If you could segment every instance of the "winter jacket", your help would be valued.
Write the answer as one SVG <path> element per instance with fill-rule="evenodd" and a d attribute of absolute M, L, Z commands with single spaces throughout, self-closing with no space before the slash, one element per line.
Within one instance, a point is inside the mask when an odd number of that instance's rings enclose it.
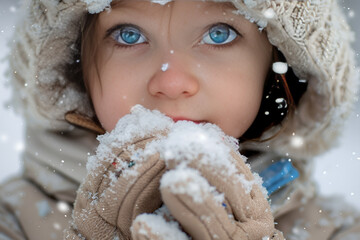
<path fill-rule="evenodd" d="M 79 24 L 87 13 L 97 13 L 108 7 L 111 1 L 68 0 L 64 1 L 40 0 L 32 0 L 24 3 L 25 18 L 17 27 L 11 54 L 9 75 L 14 89 L 13 104 L 26 120 L 26 146 L 23 155 L 23 170 L 22 174 L 2 184 L 0 188 L 0 239 L 63 239 L 63 232 L 70 224 L 73 205 L 76 197 L 76 192 L 86 175 L 86 164 L 88 156 L 93 155 L 98 144 L 95 133 L 72 125 L 65 121 L 65 113 L 75 111 L 92 119 L 94 113 L 88 95 L 70 70 L 76 67 L 79 49 L 77 44 L 81 31 Z M 307 91 L 301 99 L 294 116 L 286 120 L 285 128 L 277 137 L 263 143 L 243 143 L 242 148 L 253 153 L 248 160 L 254 172 L 260 172 L 263 167 L 288 155 L 301 176 L 270 196 L 270 201 L 277 228 L 282 231 L 287 239 L 360 239 L 360 218 L 355 209 L 348 207 L 340 199 L 325 199 L 318 196 L 311 178 L 312 158 L 332 147 L 341 131 L 344 120 L 351 111 L 358 83 L 354 61 L 354 54 L 349 44 L 354 39 L 346 21 L 337 21 L 344 18 L 337 1 L 329 0 L 312 1 L 258 0 L 246 1 L 232 0 L 239 13 L 262 28 L 265 28 L 270 42 L 282 52 L 298 78 L 307 80 L 309 84 Z M 262 134 L 264 139 L 273 134 L 279 130 L 275 127 Z M 300 146 L 291 144 L 294 134 L 302 140 Z"/>

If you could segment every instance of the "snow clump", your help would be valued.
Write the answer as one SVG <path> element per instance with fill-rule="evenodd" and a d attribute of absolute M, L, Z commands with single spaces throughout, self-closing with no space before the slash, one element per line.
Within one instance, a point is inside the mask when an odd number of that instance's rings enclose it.
<path fill-rule="evenodd" d="M 188 169 L 207 169 L 225 179 L 229 179 L 229 184 L 241 184 L 244 190 L 247 195 L 251 191 L 254 184 L 258 185 L 262 188 L 262 179 L 254 174 L 254 179 L 248 180 L 244 173 L 240 173 L 236 166 L 236 161 L 240 160 L 245 162 L 246 158 L 239 153 L 239 147 L 237 139 L 226 135 L 218 126 L 208 123 L 197 124 L 190 121 L 177 121 L 169 131 L 168 136 L 156 141 L 149 143 L 144 150 L 144 154 L 148 156 L 158 153 L 164 159 L 166 164 L 169 169 L 185 169 L 181 174 L 177 173 L 178 178 L 185 177 L 183 180 L 189 179 L 189 174 L 191 173 L 186 171 Z M 166 180 L 162 180 L 162 185 L 177 185 L 179 184 L 166 183 Z M 235 160 L 232 154 L 236 154 L 239 158 Z M 171 181 L 171 177 L 162 177 Z M 190 179 L 194 179 L 195 174 L 192 174 Z M 191 188 L 195 186 L 191 185 L 187 186 Z M 176 190 L 172 188 L 175 194 Z M 186 191 L 194 191 L 190 189 Z M 267 196 L 267 192 L 263 195 Z M 172 181 L 178 181 L 174 179 Z"/>
<path fill-rule="evenodd" d="M 284 74 L 288 71 L 288 67 L 287 63 L 281 62 L 275 62 L 274 64 L 273 62 L 272 69 L 273 71 L 278 74 Z"/>
<path fill-rule="evenodd" d="M 188 168 L 177 168 L 179 169 L 172 170 L 165 173 L 161 179 L 160 189 L 168 188 L 172 193 L 177 194 L 185 194 L 192 197 L 193 201 L 197 203 L 202 203 L 209 195 L 209 194 L 213 195 L 214 199 L 220 204 L 224 201 L 224 195 L 217 192 L 215 187 L 211 186 L 206 179 L 204 179 L 198 171 L 194 169 Z"/>
<path fill-rule="evenodd" d="M 98 167 L 100 163 L 99 159 L 111 161 L 116 157 L 113 153 L 113 149 L 124 147 L 127 144 L 131 143 L 137 139 L 154 136 L 160 138 L 162 133 L 168 131 L 173 124 L 172 119 L 159 112 L 160 111 L 146 109 L 140 105 L 136 105 L 131 109 L 131 113 L 126 115 L 119 120 L 114 130 L 109 133 L 102 135 L 97 138 L 100 143 L 96 151 L 96 156 L 90 156 L 87 165 L 87 170 L 92 171 Z M 137 152 L 133 155 L 139 157 L 137 156 L 142 153 Z"/>
<path fill-rule="evenodd" d="M 162 216 L 153 214 L 140 214 L 142 215 L 138 215 L 134 221 L 133 225 L 137 225 L 138 224 L 141 226 L 138 233 L 147 237 L 152 234 L 160 236 L 164 239 L 184 240 L 188 240 L 189 239 L 186 235 L 180 228 L 179 224 L 177 222 L 173 221 L 167 222 Z M 151 228 L 151 232 L 147 232 L 150 230 Z"/>
<path fill-rule="evenodd" d="M 172 1 L 173 0 L 151 0 L 151 2 L 156 3 L 162 5 L 164 5 Z"/>
<path fill-rule="evenodd" d="M 145 154 L 151 155 L 158 151 L 161 157 L 166 161 L 168 165 L 189 165 L 196 161 L 196 164 L 207 166 L 211 168 L 215 168 L 220 171 L 225 175 L 235 174 L 236 170 L 231 162 L 231 155 L 230 157 L 231 148 L 237 152 L 238 148 L 237 140 L 236 139 L 226 135 L 220 128 L 213 124 L 208 123 L 202 124 L 197 124 L 190 121 L 178 121 L 173 126 L 169 132 L 168 136 L 160 141 L 155 141 L 149 144 L 145 150 Z"/>
<path fill-rule="evenodd" d="M 82 0 L 83 2 L 87 4 L 88 12 L 91 14 L 96 14 L 102 12 L 105 8 L 109 8 L 112 1 L 113 0 Z"/>

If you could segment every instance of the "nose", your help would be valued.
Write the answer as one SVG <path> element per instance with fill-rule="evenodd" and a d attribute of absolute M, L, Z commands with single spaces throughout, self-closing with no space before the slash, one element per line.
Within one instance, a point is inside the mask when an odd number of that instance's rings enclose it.
<path fill-rule="evenodd" d="M 177 66 L 174 66 L 170 63 L 164 63 L 162 67 L 157 70 L 150 80 L 148 84 L 148 89 L 149 93 L 153 96 L 171 99 L 175 100 L 174 99 L 190 97 L 196 94 L 199 90 L 199 81 L 195 76 L 185 69 Z"/>

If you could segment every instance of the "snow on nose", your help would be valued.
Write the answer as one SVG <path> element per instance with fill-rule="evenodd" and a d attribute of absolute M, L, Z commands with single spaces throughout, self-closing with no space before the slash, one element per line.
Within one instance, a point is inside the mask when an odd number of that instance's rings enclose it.
<path fill-rule="evenodd" d="M 168 69 L 169 65 L 168 63 L 164 63 L 162 66 L 161 70 L 164 72 Z"/>

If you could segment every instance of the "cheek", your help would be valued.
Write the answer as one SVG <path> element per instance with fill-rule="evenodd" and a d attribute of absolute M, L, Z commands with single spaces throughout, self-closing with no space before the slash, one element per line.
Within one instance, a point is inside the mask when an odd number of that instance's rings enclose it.
<path fill-rule="evenodd" d="M 119 60 L 114 52 L 112 59 L 111 57 L 99 70 L 100 80 L 97 78 L 98 74 L 92 74 L 92 78 L 90 81 L 89 87 L 93 104 L 98 118 L 103 127 L 109 132 L 114 129 L 119 119 L 130 112 L 131 107 L 137 104 L 143 104 L 144 98 L 146 95 L 147 87 L 146 83 L 147 81 L 146 72 L 148 72 L 148 68 L 146 64 L 140 64 L 142 63 L 135 64 L 130 61 Z"/>
<path fill-rule="evenodd" d="M 112 98 L 108 98 L 106 97 L 97 102 L 94 106 L 97 116 L 103 128 L 109 132 L 115 128 L 116 124 L 120 118 L 129 113 L 131 107 L 124 103 L 118 104 L 116 104 Z"/>
<path fill-rule="evenodd" d="M 249 128 L 256 117 L 261 103 L 264 83 L 266 75 L 265 72 L 261 71 L 255 67 L 247 66 L 246 64 L 239 69 L 235 66 L 229 70 L 227 74 L 224 74 L 224 79 L 219 85 L 215 86 L 216 91 L 220 98 L 215 103 L 221 115 L 217 122 L 220 127 L 228 134 L 234 137 L 238 138 Z"/>
<path fill-rule="evenodd" d="M 118 104 L 114 104 L 115 99 L 111 98 L 112 94 L 110 93 L 103 93 L 99 85 L 98 87 L 92 90 L 91 96 L 93 105 L 98 119 L 105 130 L 109 132 L 115 127 L 117 120 L 121 115 L 121 114 L 118 109 L 114 109 L 114 107 L 119 106 Z"/>
<path fill-rule="evenodd" d="M 249 128 L 256 117 L 261 103 L 262 92 L 260 91 L 261 87 L 257 88 L 248 85 L 237 89 L 239 91 L 234 90 L 229 96 L 228 101 L 223 105 L 225 106 L 224 111 L 225 118 L 224 119 L 224 123 L 226 126 L 224 127 L 229 135 L 238 138 Z"/>
<path fill-rule="evenodd" d="M 123 116 L 128 113 L 131 107 L 128 98 L 129 92 L 127 86 L 128 83 L 122 79 L 115 76 L 121 76 L 119 72 L 119 68 L 115 68 L 117 71 L 109 70 L 114 68 L 109 68 L 105 67 L 102 71 L 102 73 L 107 73 L 100 75 L 101 80 L 97 78 L 97 74 L 92 74 L 88 85 L 93 105 L 98 119 L 105 130 L 109 132 L 113 130 L 118 120 Z"/>

